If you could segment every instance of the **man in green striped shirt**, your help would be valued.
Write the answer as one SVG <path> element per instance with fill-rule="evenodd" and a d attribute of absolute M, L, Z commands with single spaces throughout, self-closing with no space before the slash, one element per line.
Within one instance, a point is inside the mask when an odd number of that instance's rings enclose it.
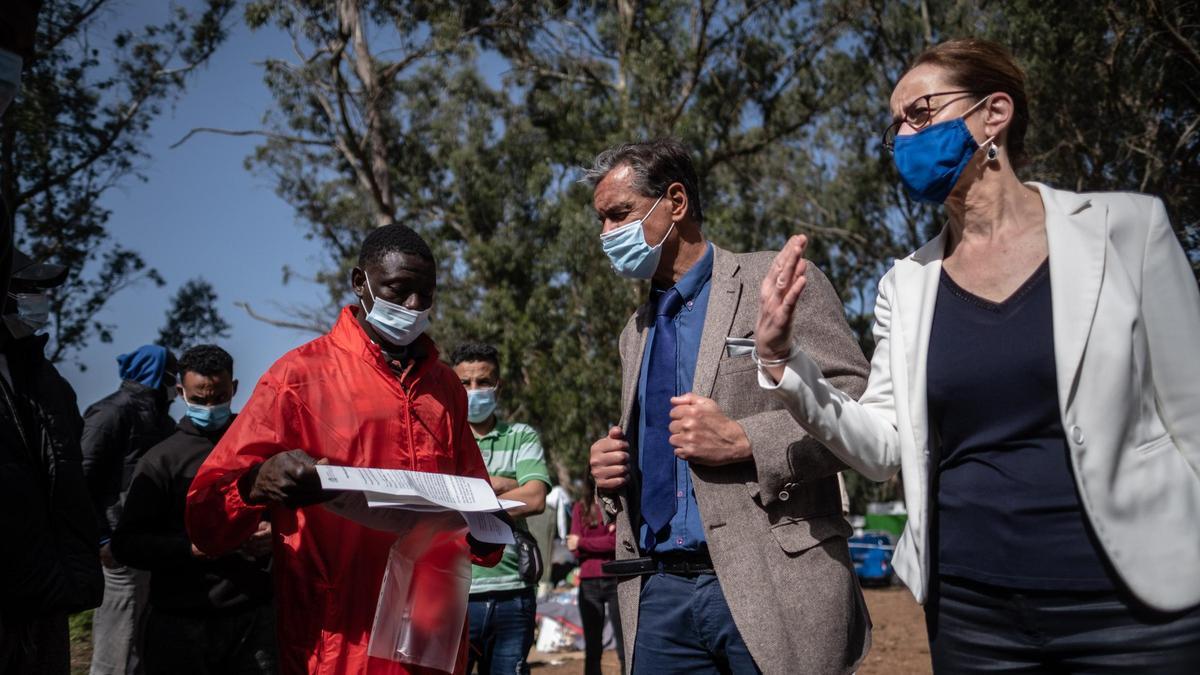
<path fill-rule="evenodd" d="M 452 365 L 468 393 L 468 419 L 490 476 L 493 489 L 499 497 L 525 503 L 508 510 L 518 528 L 527 530 L 523 517 L 543 512 L 549 484 L 549 477 L 540 438 L 535 430 L 527 424 L 499 420 L 495 413 L 497 392 L 501 389 L 499 352 L 491 345 L 467 342 L 452 352 Z M 527 582 L 520 578 L 515 547 L 508 546 L 500 563 L 493 568 L 473 567 L 469 602 L 470 644 L 467 673 L 478 672 L 485 675 L 493 673 L 530 673 L 526 658 L 533 641 L 536 605 L 535 580 Z"/>

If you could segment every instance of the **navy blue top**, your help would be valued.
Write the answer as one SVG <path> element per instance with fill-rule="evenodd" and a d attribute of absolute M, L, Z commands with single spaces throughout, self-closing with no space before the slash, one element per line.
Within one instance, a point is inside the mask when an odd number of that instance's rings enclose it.
<path fill-rule="evenodd" d="M 1103 562 L 1104 555 L 1092 536 L 1079 500 L 1058 404 L 1049 266 L 1047 261 L 1008 299 L 1000 303 L 989 302 L 962 289 L 943 270 L 930 336 L 927 369 L 927 387 L 931 427 L 940 439 L 936 489 L 937 509 L 937 572 L 1010 588 L 1060 590 L 1099 590 L 1113 588 Z"/>
<path fill-rule="evenodd" d="M 677 335 L 676 375 L 676 396 L 691 392 L 708 302 L 713 261 L 713 247 L 709 244 L 704 255 L 673 286 L 682 298 L 683 304 L 674 319 Z M 643 520 L 640 525 L 640 540 L 644 552 L 666 553 L 702 550 L 707 545 L 687 462 L 675 457 L 676 512 L 666 527 L 655 536 Z M 652 324 L 649 329 L 638 381 L 638 438 L 645 438 L 645 407 L 644 395 L 654 329 Z M 649 453 L 639 452 L 639 471 L 643 466 Z M 651 300 L 655 301 L 658 295 L 670 289 L 653 289 Z M 671 452 L 654 454 L 659 457 L 674 457 Z"/>

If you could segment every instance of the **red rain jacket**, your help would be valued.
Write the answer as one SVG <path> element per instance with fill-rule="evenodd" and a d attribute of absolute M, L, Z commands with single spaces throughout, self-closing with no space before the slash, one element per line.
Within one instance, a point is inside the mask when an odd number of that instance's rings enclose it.
<path fill-rule="evenodd" d="M 467 421 L 466 392 L 454 372 L 439 360 L 433 341 L 423 335 L 417 344 L 427 352 L 401 379 L 390 370 L 378 346 L 370 340 L 355 319 L 356 307 L 345 307 L 331 332 L 284 355 L 263 376 L 245 407 L 199 470 L 189 492 L 186 520 L 190 540 L 206 554 L 223 555 L 237 548 L 255 531 L 268 506 L 245 504 L 235 483 L 247 469 L 278 453 L 300 448 L 316 459 L 328 458 L 331 464 L 439 472 L 488 479 L 486 469 Z M 281 673 L 337 674 L 433 672 L 366 656 L 387 556 L 396 535 L 368 529 L 317 506 L 292 510 L 281 506 L 268 507 L 275 536 L 273 559 Z M 499 550 L 485 560 L 474 559 L 475 564 L 496 565 L 503 551 Z M 465 668 L 466 640 L 464 636 L 457 671 Z"/>

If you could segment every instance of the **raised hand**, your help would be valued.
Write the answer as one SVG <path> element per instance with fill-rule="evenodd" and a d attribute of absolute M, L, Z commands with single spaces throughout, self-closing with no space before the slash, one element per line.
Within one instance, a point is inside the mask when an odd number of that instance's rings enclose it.
<path fill-rule="evenodd" d="M 765 360 L 777 360 L 785 358 L 790 354 L 791 346 L 792 319 L 797 301 L 807 282 L 806 271 L 807 263 L 803 256 L 807 245 L 807 237 L 803 235 L 792 236 L 772 263 L 770 270 L 763 280 L 760 289 L 760 302 L 759 315 L 755 332 L 756 350 L 759 358 Z"/>

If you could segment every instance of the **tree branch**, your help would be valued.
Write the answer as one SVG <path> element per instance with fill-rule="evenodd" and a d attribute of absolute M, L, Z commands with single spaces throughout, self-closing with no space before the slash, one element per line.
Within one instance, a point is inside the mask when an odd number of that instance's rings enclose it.
<path fill-rule="evenodd" d="M 209 133 L 221 135 L 242 137 L 247 136 L 259 136 L 291 143 L 328 147 L 333 146 L 329 141 L 299 137 L 266 130 L 235 130 L 207 127 L 198 127 L 192 129 L 182 138 L 169 146 L 170 149 L 175 149 L 183 144 L 195 135 L 202 133 Z"/>
<path fill-rule="evenodd" d="M 238 301 L 233 304 L 243 310 L 253 319 L 277 327 L 288 329 L 315 333 L 319 335 L 325 334 L 328 330 L 328 326 L 319 326 L 312 324 L 302 323 L 268 317 L 260 314 L 255 311 L 248 302 L 242 301 Z"/>

